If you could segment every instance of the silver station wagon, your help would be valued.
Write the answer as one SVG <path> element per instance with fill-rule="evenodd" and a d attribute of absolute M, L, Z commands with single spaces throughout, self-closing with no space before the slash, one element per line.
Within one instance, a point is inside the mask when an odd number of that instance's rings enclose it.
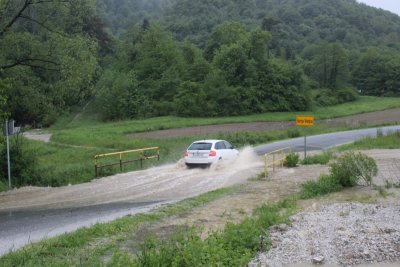
<path fill-rule="evenodd" d="M 228 142 L 224 140 L 200 140 L 192 143 L 187 149 L 184 154 L 185 163 L 188 167 L 203 166 L 208 166 L 221 160 L 234 160 L 238 156 L 239 152 Z"/>

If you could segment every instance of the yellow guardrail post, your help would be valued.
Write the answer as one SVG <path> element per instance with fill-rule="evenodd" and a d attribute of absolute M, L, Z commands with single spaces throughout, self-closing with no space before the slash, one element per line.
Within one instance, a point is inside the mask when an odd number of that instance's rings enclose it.
<path fill-rule="evenodd" d="M 122 171 L 122 153 L 119 153 L 119 161 L 120 167 L 120 171 Z"/>
<path fill-rule="evenodd" d="M 275 171 L 275 153 L 273 153 L 272 156 L 272 167 L 274 173 Z"/>
<path fill-rule="evenodd" d="M 291 148 L 289 147 L 284 147 L 286 148 L 279 149 L 265 154 L 264 157 L 264 171 L 265 179 L 268 175 L 268 166 L 269 168 L 271 164 L 272 166 L 272 171 L 275 172 L 275 164 L 279 164 L 282 168 L 284 163 L 284 162 L 286 155 L 286 154 L 291 153 Z M 268 156 L 272 156 L 272 161 L 270 161 L 268 160 Z M 277 159 L 275 155 L 279 155 Z"/>
<path fill-rule="evenodd" d="M 95 171 L 95 177 L 98 177 L 98 169 L 97 160 L 96 157 L 94 161 Z"/>
<path fill-rule="evenodd" d="M 267 171 L 268 167 L 267 159 L 267 155 L 268 154 L 264 155 L 264 174 L 266 179 L 268 175 L 268 169 Z"/>

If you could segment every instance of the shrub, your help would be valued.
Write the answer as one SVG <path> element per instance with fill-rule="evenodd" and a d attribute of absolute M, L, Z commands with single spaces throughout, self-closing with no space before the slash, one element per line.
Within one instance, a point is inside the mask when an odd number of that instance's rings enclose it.
<path fill-rule="evenodd" d="M 330 164 L 330 172 L 333 178 L 337 179 L 340 184 L 345 187 L 351 187 L 356 185 L 362 182 L 368 185 L 371 185 L 373 177 L 377 175 L 377 171 L 378 171 L 376 163 L 374 159 L 364 154 L 359 153 L 355 154 L 354 152 L 348 152 L 338 158 L 336 162 Z"/>
<path fill-rule="evenodd" d="M 287 155 L 286 156 L 284 163 L 284 166 L 289 167 L 296 167 L 298 162 L 299 162 L 299 157 L 298 153 L 294 153 L 292 152 Z"/>
<path fill-rule="evenodd" d="M 339 104 L 342 103 L 351 102 L 356 100 L 360 97 L 359 96 L 357 92 L 354 88 L 350 87 L 346 87 L 346 88 L 339 89 L 336 93 L 338 102 Z"/>
<path fill-rule="evenodd" d="M 302 190 L 299 196 L 303 199 L 308 199 L 314 197 L 323 195 L 334 192 L 340 191 L 342 188 L 337 179 L 330 175 L 325 174 L 321 174 L 321 175 L 317 181 L 308 181 L 302 185 Z"/>
<path fill-rule="evenodd" d="M 301 161 L 301 164 L 305 165 L 318 164 L 324 165 L 328 163 L 333 157 L 333 153 L 330 151 L 325 151 L 321 154 L 318 154 L 313 156 L 309 156 Z"/>
<path fill-rule="evenodd" d="M 335 94 L 332 90 L 328 89 L 321 89 L 315 94 L 314 99 L 315 103 L 320 106 L 330 106 L 338 104 L 338 100 Z"/>
<path fill-rule="evenodd" d="M 40 185 L 40 178 L 36 168 L 36 159 L 34 151 L 28 151 L 24 145 L 22 135 L 18 134 L 10 137 L 10 154 L 11 176 L 11 182 L 12 186 L 18 187 L 28 185 Z M 2 162 L 0 170 L 0 177 L 7 177 L 8 169 L 6 147 L 0 147 L 1 152 L 0 157 L 2 158 Z"/>

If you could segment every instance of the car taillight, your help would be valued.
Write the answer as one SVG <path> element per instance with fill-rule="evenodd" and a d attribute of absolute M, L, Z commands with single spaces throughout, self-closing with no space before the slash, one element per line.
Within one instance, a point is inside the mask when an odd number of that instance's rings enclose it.
<path fill-rule="evenodd" d="M 184 153 L 184 157 L 188 157 L 188 151 L 185 151 Z"/>
<path fill-rule="evenodd" d="M 209 152 L 209 156 L 211 157 L 215 157 L 216 155 L 216 151 L 212 150 Z"/>

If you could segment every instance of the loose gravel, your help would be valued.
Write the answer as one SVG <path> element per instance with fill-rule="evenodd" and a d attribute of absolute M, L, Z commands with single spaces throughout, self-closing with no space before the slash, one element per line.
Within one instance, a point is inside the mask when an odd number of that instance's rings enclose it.
<path fill-rule="evenodd" d="M 291 217 L 292 226 L 282 225 L 271 228 L 270 237 L 272 241 L 272 248 L 266 253 L 261 253 L 247 266 L 263 266 L 278 267 L 290 264 L 300 264 L 305 263 L 337 265 L 344 266 L 371 263 L 387 263 L 400 262 L 400 203 L 380 204 L 340 203 L 320 207 L 319 211 L 299 213 Z"/>

